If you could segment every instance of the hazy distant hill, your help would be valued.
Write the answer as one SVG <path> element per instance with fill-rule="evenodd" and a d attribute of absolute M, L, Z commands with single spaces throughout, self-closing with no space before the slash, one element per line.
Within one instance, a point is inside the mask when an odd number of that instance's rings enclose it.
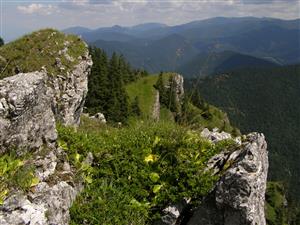
<path fill-rule="evenodd" d="M 123 54 L 135 67 L 147 69 L 150 72 L 157 72 L 162 70 L 167 71 L 175 71 L 178 65 L 183 65 L 189 61 L 198 54 L 197 49 L 187 40 L 181 36 L 176 34 L 168 36 L 161 38 L 163 39 L 148 41 L 144 41 L 140 40 L 135 42 L 129 42 L 107 41 L 99 40 L 93 43 L 92 44 L 105 50 L 108 54 L 112 54 L 113 51 Z"/>
<path fill-rule="evenodd" d="M 223 51 L 225 52 L 203 54 L 199 54 L 190 61 L 177 69 L 178 72 L 182 74 L 186 77 L 202 77 L 216 73 L 219 73 L 236 69 L 239 69 L 247 67 L 257 67 L 255 68 L 271 67 L 279 64 L 274 63 L 267 60 L 262 59 L 251 56 L 229 51 Z"/>
<path fill-rule="evenodd" d="M 68 34 L 83 35 L 81 34 L 86 33 L 92 31 L 91 29 L 79 26 L 75 26 L 77 27 L 71 27 L 64 30 L 63 31 L 63 32 Z"/>
<path fill-rule="evenodd" d="M 106 50 L 108 52 L 116 51 L 125 55 L 132 64 L 137 67 L 143 67 L 147 69 L 151 72 L 158 72 L 161 70 L 175 70 L 180 68 L 182 73 L 191 73 L 188 71 L 183 71 L 182 68 L 188 68 L 190 64 L 184 65 L 190 59 L 197 56 L 194 60 L 196 63 L 200 55 L 216 52 L 231 51 L 269 60 L 281 64 L 291 64 L 300 62 L 300 19 L 294 20 L 284 20 L 269 18 L 256 18 L 252 17 L 236 18 L 230 18 L 218 17 L 216 18 L 208 19 L 175 26 L 170 26 L 155 23 L 143 24 L 131 27 L 125 27 L 117 26 L 95 29 L 97 30 L 86 30 L 82 28 L 75 28 L 67 29 L 66 32 L 80 34 L 86 41 Z M 181 52 L 184 45 L 184 53 Z M 168 53 L 167 58 L 164 53 Z"/>

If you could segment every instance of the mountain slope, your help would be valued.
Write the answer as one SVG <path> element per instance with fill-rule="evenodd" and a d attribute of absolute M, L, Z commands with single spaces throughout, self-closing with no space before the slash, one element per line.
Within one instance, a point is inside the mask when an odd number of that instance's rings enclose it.
<path fill-rule="evenodd" d="M 295 66 L 291 66 L 267 69 L 250 69 L 237 71 L 204 79 L 199 85 L 198 88 L 205 99 L 228 113 L 229 117 L 234 125 L 239 127 L 242 132 L 248 132 L 256 130 L 265 134 L 267 138 L 270 152 L 270 174 L 269 179 L 274 180 L 284 180 L 288 186 L 291 196 L 299 200 L 300 183 L 298 178 L 300 175 L 300 165 L 298 161 L 300 157 L 299 143 L 300 125 L 300 65 Z"/>
<path fill-rule="evenodd" d="M 117 52 L 124 55 L 128 60 L 131 64 L 138 68 L 143 68 L 147 70 L 152 73 L 162 71 L 174 71 L 178 65 L 182 65 L 192 59 L 197 53 L 197 49 L 187 40 L 181 36 L 174 34 L 155 41 L 135 41 L 129 42 L 111 41 L 107 41 L 99 40 L 91 44 L 97 47 L 104 49 L 108 54 L 112 54 L 113 52 Z"/>
<path fill-rule="evenodd" d="M 248 67 L 271 67 L 276 65 L 276 64 L 266 60 L 257 58 L 252 56 L 229 51 L 226 51 L 217 53 L 217 52 L 206 54 L 200 54 L 195 57 L 187 63 L 177 68 L 177 71 L 182 74 L 186 77 L 202 77 L 210 75 L 216 73 L 221 73 L 226 71 L 238 69 Z"/>

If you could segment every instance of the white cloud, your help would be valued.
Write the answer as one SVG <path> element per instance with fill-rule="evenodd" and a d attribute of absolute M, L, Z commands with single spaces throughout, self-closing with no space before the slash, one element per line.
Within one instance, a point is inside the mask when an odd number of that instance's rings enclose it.
<path fill-rule="evenodd" d="M 115 25 L 128 26 L 150 22 L 158 22 L 170 25 L 175 25 L 197 20 L 220 16 L 229 17 L 243 16 L 272 17 L 287 19 L 299 18 L 300 14 L 300 7 L 299 0 L 31 0 L 19 0 L 14 3 L 8 4 L 9 0 L 3 2 L 3 35 L 6 40 L 19 36 L 24 33 L 43 28 L 44 27 L 52 27 L 61 29 L 73 26 L 83 26 L 91 28 L 105 27 Z"/>
<path fill-rule="evenodd" d="M 47 5 L 43 4 L 38 4 L 34 3 L 26 6 L 21 6 L 23 5 L 17 6 L 17 8 L 18 10 L 25 14 L 36 14 L 34 13 L 41 15 L 50 15 L 55 12 L 59 12 L 58 11 L 57 7 L 50 4 Z"/>

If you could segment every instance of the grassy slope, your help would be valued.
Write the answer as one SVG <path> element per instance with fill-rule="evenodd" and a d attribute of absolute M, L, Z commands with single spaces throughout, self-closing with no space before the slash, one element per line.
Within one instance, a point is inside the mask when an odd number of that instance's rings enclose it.
<path fill-rule="evenodd" d="M 137 95 L 138 95 L 140 108 L 142 112 L 142 118 L 145 119 L 150 119 L 152 116 L 153 104 L 154 106 L 156 94 L 156 90 L 153 85 L 155 85 L 157 81 L 158 77 L 158 75 L 152 75 L 150 76 L 144 77 L 135 82 L 130 84 L 126 86 L 127 94 L 128 92 L 130 102 L 132 102 Z M 160 116 L 161 120 L 168 121 L 173 120 L 171 112 L 167 109 L 163 107 L 161 107 Z M 164 82 L 167 82 L 172 73 L 165 73 L 163 77 L 164 78 Z"/>
<path fill-rule="evenodd" d="M 208 109 L 200 109 L 189 102 L 187 117 L 188 121 L 188 125 L 194 128 L 201 129 L 206 127 L 210 129 L 217 127 L 230 133 L 234 130 L 230 123 L 226 114 L 217 108 L 211 105 L 209 105 Z M 158 78 L 158 74 L 142 78 L 135 82 L 127 85 L 126 89 L 131 103 L 137 95 L 139 98 L 139 102 L 142 113 L 142 119 L 148 119 L 152 118 L 152 113 L 153 107 L 155 100 L 155 95 L 156 91 L 153 86 L 156 82 Z M 175 121 L 171 111 L 165 107 L 161 105 L 160 112 L 160 121 Z M 172 74 L 172 73 L 164 73 L 163 79 L 166 84 Z"/>
<path fill-rule="evenodd" d="M 149 76 L 142 78 L 135 82 L 128 85 L 127 85 L 126 89 L 129 96 L 130 101 L 132 102 L 137 95 L 139 98 L 139 102 L 143 117 L 148 118 L 151 116 L 152 112 L 152 107 L 155 101 L 155 95 L 156 91 L 154 87 L 153 86 L 156 82 L 158 78 L 157 74 L 152 76 Z"/>
<path fill-rule="evenodd" d="M 54 75 L 64 73 L 73 69 L 74 65 L 78 64 L 78 57 L 84 55 L 87 50 L 85 43 L 78 37 L 73 35 L 66 35 L 58 31 L 51 29 L 46 29 L 37 31 L 23 37 L 15 41 L 5 45 L 0 48 L 0 79 L 14 75 L 18 72 L 27 72 L 40 71 L 44 65 L 49 73 Z M 67 54 L 75 60 L 72 62 L 67 59 L 63 53 L 59 54 L 59 51 L 65 49 L 63 48 L 68 47 Z M 59 67 L 55 66 L 56 58 L 60 58 L 62 64 L 65 68 L 65 70 L 61 72 Z"/>
<path fill-rule="evenodd" d="M 217 127 L 219 129 L 229 133 L 238 132 L 237 135 L 239 132 L 238 130 L 234 131 L 234 128 L 231 126 L 226 113 L 225 113 L 219 109 L 209 104 L 209 108 L 204 110 L 197 107 L 190 103 L 188 106 L 188 113 L 187 115 L 189 123 L 190 124 L 192 128 L 204 129 L 205 128 L 212 129 Z"/>

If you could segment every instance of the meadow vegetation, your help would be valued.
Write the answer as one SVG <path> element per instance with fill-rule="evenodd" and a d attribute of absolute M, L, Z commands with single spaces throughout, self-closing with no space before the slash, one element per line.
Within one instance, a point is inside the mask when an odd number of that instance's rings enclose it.
<path fill-rule="evenodd" d="M 47 70 L 49 75 L 54 75 L 63 74 L 74 69 L 74 66 L 78 64 L 80 56 L 84 56 L 87 49 L 86 44 L 78 37 L 74 35 L 66 35 L 54 29 L 43 29 L 24 36 L 17 40 L 4 45 L 0 49 L 0 79 L 20 73 L 24 73 L 36 71 L 41 71 L 43 66 Z M 63 66 L 57 66 L 57 58 L 60 59 L 62 65 Z M 73 59 L 71 60 L 65 56 L 67 55 Z M 63 67 L 63 72 L 61 69 Z"/>
<path fill-rule="evenodd" d="M 59 144 L 66 152 L 73 166 L 82 171 L 82 177 L 86 184 L 84 191 L 79 195 L 70 210 L 72 220 L 71 224 L 82 224 L 87 221 L 91 224 L 148 224 L 160 219 L 162 210 L 170 204 L 178 202 L 184 198 L 192 199 L 192 204 L 199 203 L 202 197 L 208 194 L 219 176 L 213 176 L 210 171 L 205 170 L 207 160 L 222 150 L 235 147 L 233 141 L 228 140 L 213 144 L 201 138 L 199 131 L 192 131 L 175 123 L 165 122 L 155 123 L 141 122 L 131 126 L 120 128 L 115 128 L 105 125 L 98 124 L 93 120 L 82 118 L 82 124 L 77 130 L 67 127 L 59 126 Z M 93 154 L 94 160 L 92 166 L 87 166 L 84 160 L 89 152 Z"/>

